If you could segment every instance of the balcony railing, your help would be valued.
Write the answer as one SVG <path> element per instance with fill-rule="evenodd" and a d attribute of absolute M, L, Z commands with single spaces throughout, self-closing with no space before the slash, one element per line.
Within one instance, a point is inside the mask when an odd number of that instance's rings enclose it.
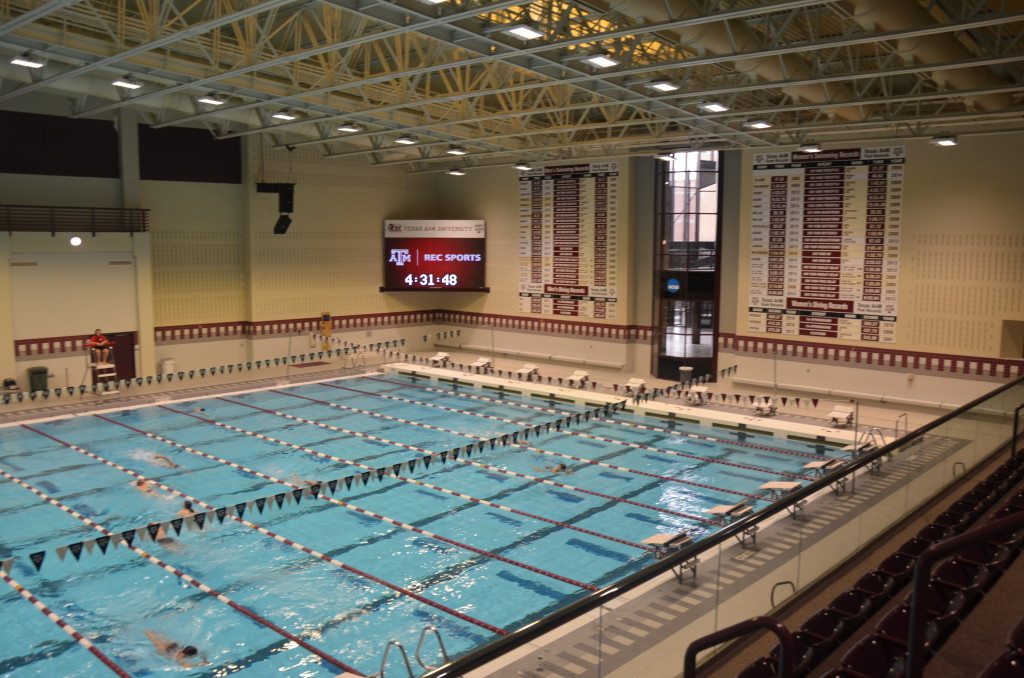
<path fill-rule="evenodd" d="M 80 207 L 68 207 L 25 205 L 0 205 L 0 231 L 15 232 L 46 232 L 53 235 L 59 232 L 66 233 L 131 233 L 148 231 L 148 209 Z"/>

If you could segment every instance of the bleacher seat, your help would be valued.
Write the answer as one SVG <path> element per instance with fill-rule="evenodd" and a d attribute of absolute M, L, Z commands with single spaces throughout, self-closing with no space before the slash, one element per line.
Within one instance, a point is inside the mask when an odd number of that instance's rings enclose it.
<path fill-rule="evenodd" d="M 841 659 L 841 667 L 846 670 L 852 675 L 864 678 L 896 678 L 903 675 L 903 649 L 879 636 L 873 635 L 866 638 L 850 649 Z"/>

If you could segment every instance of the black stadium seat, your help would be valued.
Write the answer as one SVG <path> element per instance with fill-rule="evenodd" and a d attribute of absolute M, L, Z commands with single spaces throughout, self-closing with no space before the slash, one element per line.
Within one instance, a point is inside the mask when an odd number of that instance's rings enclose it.
<path fill-rule="evenodd" d="M 841 661 L 841 666 L 853 675 L 868 678 L 895 678 L 903 675 L 903 649 L 877 636 L 869 636 L 849 650 L 843 657 Z"/>

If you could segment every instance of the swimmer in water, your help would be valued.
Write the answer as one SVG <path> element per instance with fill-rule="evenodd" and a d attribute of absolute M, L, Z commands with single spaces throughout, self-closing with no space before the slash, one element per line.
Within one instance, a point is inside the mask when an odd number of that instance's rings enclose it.
<path fill-rule="evenodd" d="M 568 468 L 565 463 L 560 463 L 554 466 L 539 468 L 535 467 L 534 471 L 549 471 L 553 473 L 565 473 L 569 472 Z"/>
<path fill-rule="evenodd" d="M 159 496 L 159 492 L 155 489 L 153 480 L 138 479 L 134 485 L 135 489 L 147 494 L 154 496 Z"/>
<path fill-rule="evenodd" d="M 207 660 L 199 656 L 198 648 L 191 645 L 182 645 L 152 630 L 147 629 L 143 632 L 160 654 L 175 661 L 184 668 L 192 668 L 208 664 Z"/>
<path fill-rule="evenodd" d="M 183 508 L 177 512 L 177 516 L 182 517 L 192 517 L 195 513 L 191 501 L 187 500 L 183 502 Z"/>
<path fill-rule="evenodd" d="M 150 458 L 151 463 L 169 468 L 178 468 L 179 466 L 169 458 L 167 456 L 160 454 L 153 454 Z"/>

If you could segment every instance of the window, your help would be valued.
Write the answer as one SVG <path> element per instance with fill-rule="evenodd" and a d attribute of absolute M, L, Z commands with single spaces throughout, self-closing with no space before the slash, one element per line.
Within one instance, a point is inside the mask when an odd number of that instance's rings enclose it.
<path fill-rule="evenodd" d="M 671 379 L 677 366 L 687 364 L 706 372 L 713 371 L 717 322 L 715 301 L 719 228 L 719 155 L 717 151 L 691 151 L 672 154 L 671 161 L 659 161 L 657 176 L 659 190 L 657 220 L 659 227 L 656 262 L 660 280 L 657 307 L 658 341 L 658 375 Z"/>

